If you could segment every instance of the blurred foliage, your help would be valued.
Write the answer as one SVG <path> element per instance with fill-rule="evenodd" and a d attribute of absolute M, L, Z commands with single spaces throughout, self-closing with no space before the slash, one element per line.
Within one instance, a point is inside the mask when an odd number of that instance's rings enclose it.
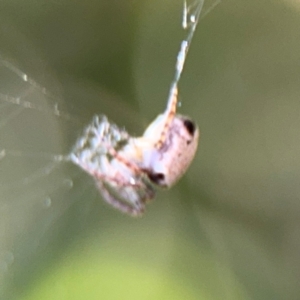
<path fill-rule="evenodd" d="M 237 299 L 299 299 L 300 241 L 299 195 L 300 165 L 299 149 L 300 107 L 300 7 L 297 1 L 256 0 L 252 1 L 225 0 L 199 23 L 180 86 L 181 113 L 189 115 L 199 123 L 201 131 L 200 148 L 192 167 L 178 185 L 169 191 L 161 191 L 142 219 L 132 219 L 113 210 L 101 202 L 91 179 L 73 166 L 60 165 L 58 170 L 47 176 L 0 193 L 0 274 L 2 299 Z M 77 122 L 70 122 L 30 110 L 23 111 L 21 116 L 7 120 L 0 128 L 0 147 L 35 152 L 66 153 L 84 124 L 96 113 L 104 113 L 134 134 L 140 134 L 151 119 L 163 109 L 173 75 L 175 60 L 183 34 L 180 26 L 182 6 L 179 0 L 130 1 L 114 0 L 62 1 L 0 1 L 0 52 L 54 94 L 61 108 L 75 116 Z M 45 166 L 45 161 L 33 157 L 20 161 L 14 158 L 5 166 L 2 161 L 0 173 L 1 182 L 8 178 L 27 178 L 36 166 Z M 53 99 L 42 100 L 36 95 L 35 101 L 51 103 Z M 74 186 L 65 187 L 70 177 Z M 5 120 L 3 106 L 0 120 Z"/>

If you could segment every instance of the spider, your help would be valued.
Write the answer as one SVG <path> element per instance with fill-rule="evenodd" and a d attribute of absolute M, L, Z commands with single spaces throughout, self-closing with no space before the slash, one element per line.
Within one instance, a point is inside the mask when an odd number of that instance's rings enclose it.
<path fill-rule="evenodd" d="M 170 89 L 166 110 L 155 119 L 146 129 L 142 137 L 132 137 L 124 130 L 109 122 L 105 116 L 95 116 L 91 124 L 86 127 L 82 136 L 78 140 L 71 153 L 69 159 L 80 167 L 94 178 L 96 185 L 105 201 L 117 209 L 132 216 L 138 216 L 144 213 L 146 204 L 154 198 L 156 186 L 168 188 L 175 184 L 185 172 L 195 156 L 199 137 L 199 128 L 190 118 L 176 113 L 178 98 L 178 84 L 192 38 L 198 22 L 204 1 L 193 2 L 188 8 L 184 1 L 184 14 L 183 27 L 190 29 L 189 33 L 186 39 L 182 41 L 180 50 L 177 57 L 175 76 Z M 194 13 L 190 13 L 195 8 Z"/>
<path fill-rule="evenodd" d="M 170 187 L 183 175 L 194 157 L 197 148 L 199 133 L 198 127 L 187 117 L 176 114 L 177 90 L 175 89 L 172 98 L 172 106 L 154 120 L 147 128 L 142 137 L 132 137 L 124 130 L 109 122 L 105 116 L 95 116 L 92 122 L 86 129 L 75 145 L 70 155 L 70 160 L 92 176 L 104 200 L 114 207 L 133 216 L 138 216 L 143 214 L 147 202 L 154 198 L 155 194 L 154 185 L 165 187 Z"/>

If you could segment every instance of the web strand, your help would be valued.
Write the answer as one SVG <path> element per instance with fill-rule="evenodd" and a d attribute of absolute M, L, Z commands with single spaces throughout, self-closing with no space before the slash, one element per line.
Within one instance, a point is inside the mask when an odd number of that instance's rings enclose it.
<path fill-rule="evenodd" d="M 33 109 L 45 113 L 50 113 L 56 116 L 64 118 L 68 120 L 75 121 L 74 118 L 70 115 L 61 111 L 58 107 L 57 98 L 50 93 L 47 89 L 39 84 L 34 80 L 11 63 L 0 55 L 0 65 L 10 71 L 18 77 L 25 83 L 29 84 L 30 88 L 36 90 L 49 99 L 54 101 L 54 104 L 50 110 L 41 105 L 35 104 L 22 98 L 26 98 L 26 94 L 19 97 L 14 97 L 6 94 L 0 93 L 0 100 L 4 101 L 8 103 L 18 105 L 26 109 Z M 30 91 L 27 92 L 30 93 Z"/>
<path fill-rule="evenodd" d="M 184 0 L 183 9 L 182 29 L 188 30 L 186 38 L 181 42 L 180 49 L 178 53 L 175 68 L 175 72 L 173 81 L 172 81 L 169 93 L 166 111 L 170 112 L 174 106 L 176 107 L 173 102 L 175 101 L 177 105 L 177 98 L 174 98 L 174 94 L 177 94 L 178 86 L 184 67 L 189 49 L 193 39 L 198 23 L 202 19 L 216 7 L 222 0 L 215 1 L 211 6 L 204 10 L 203 8 L 205 0 L 198 0 L 193 2 L 192 4 L 188 5 L 186 0 Z"/>
<path fill-rule="evenodd" d="M 188 52 L 195 32 L 204 3 L 204 0 L 200 0 L 195 2 L 190 5 L 187 5 L 187 1 L 184 1 L 183 12 L 183 16 L 182 25 L 183 29 L 188 30 L 187 36 L 181 43 L 180 49 L 177 58 L 175 68 L 175 73 L 174 78 L 171 84 L 171 88 L 170 88 L 167 106 L 167 111 L 171 111 L 174 106 L 174 101 L 178 102 L 177 101 L 177 96 L 174 100 L 174 94 L 177 94 L 178 86 L 179 81 L 183 70 Z"/>

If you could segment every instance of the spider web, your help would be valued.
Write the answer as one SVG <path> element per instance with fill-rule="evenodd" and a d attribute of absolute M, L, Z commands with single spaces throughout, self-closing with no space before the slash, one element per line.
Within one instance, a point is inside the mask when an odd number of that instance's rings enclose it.
<path fill-rule="evenodd" d="M 76 197 L 71 198 L 74 187 L 74 181 L 80 173 L 62 160 L 60 154 L 66 153 L 68 147 L 65 136 L 68 129 L 62 125 L 69 123 L 64 118 L 58 118 L 52 113 L 46 113 L 53 110 L 54 105 L 48 95 L 44 94 L 42 89 L 18 74 L 19 69 L 2 58 L 0 65 L 0 89 L 1 93 L 0 100 L 0 142 L 1 148 L 0 171 L 0 209 L 1 213 L 0 224 L 0 286 L 3 279 L 8 279 L 24 265 L 28 258 L 28 263 L 32 264 L 33 253 L 37 253 L 51 241 L 48 234 L 54 229 L 55 223 L 59 224 L 62 215 L 72 204 Z M 75 185 L 79 188 L 83 188 L 78 180 Z M 37 104 L 40 110 L 29 108 Z"/>
<path fill-rule="evenodd" d="M 51 94 L 52 88 L 55 84 L 51 83 L 49 89 L 47 80 L 42 71 L 41 82 L 25 73 L 15 60 L 11 60 L 4 54 L 0 59 L 0 210 L 1 214 L 0 223 L 0 291 L 1 296 L 1 282 L 4 277 L 9 277 L 14 265 L 23 265 L 25 260 L 36 250 L 49 246 L 50 239 L 43 239 L 45 233 L 57 223 L 56 227 L 62 226 L 58 221 L 73 204 L 75 199 L 89 199 L 90 204 L 85 204 L 86 210 L 80 213 L 88 215 L 93 201 L 97 196 L 97 190 L 93 186 L 93 181 L 76 166 L 64 159 L 70 152 L 83 127 L 87 124 L 88 118 L 81 120 L 68 111 L 64 113 L 65 104 L 59 94 Z M 206 15 L 219 1 L 215 1 L 202 12 L 202 16 Z M 134 116 L 132 111 L 127 109 L 127 115 Z M 123 126 L 123 121 L 121 117 L 117 124 Z M 122 106 L 119 111 L 125 111 Z M 19 52 L 12 55 L 19 56 Z M 7 53 L 12 54 L 8 51 L 3 51 Z"/>

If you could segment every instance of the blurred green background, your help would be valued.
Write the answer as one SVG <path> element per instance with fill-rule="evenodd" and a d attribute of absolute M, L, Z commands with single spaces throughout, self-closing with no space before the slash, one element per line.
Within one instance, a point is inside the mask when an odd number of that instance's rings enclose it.
<path fill-rule="evenodd" d="M 0 54 L 46 88 L 52 96 L 46 95 L 5 68 L 0 68 L 0 91 L 45 107 L 50 113 L 56 101 L 61 110 L 73 116 L 72 120 L 0 102 L 0 147 L 6 149 L 21 150 L 20 156 L 9 155 L 0 162 L 0 295 L 1 299 L 206 299 L 300 299 L 300 203 L 299 199 L 300 161 L 299 153 L 300 141 L 300 2 L 295 0 L 224 0 L 199 24 L 180 85 L 181 113 L 189 115 L 197 121 L 201 130 L 200 146 L 194 162 L 184 178 L 170 191 L 160 191 L 143 218 L 135 219 L 123 215 L 104 204 L 90 178 L 74 166 L 62 163 L 46 176 L 40 176 L 51 161 L 44 153 L 67 153 L 84 126 L 95 113 L 103 113 L 133 134 L 141 134 L 149 122 L 164 108 L 180 42 L 184 35 L 180 27 L 182 2 L 171 0 L 94 0 L 82 1 L 9 0 L 0 2 Z M 208 8 L 212 1 L 205 0 Z"/>

